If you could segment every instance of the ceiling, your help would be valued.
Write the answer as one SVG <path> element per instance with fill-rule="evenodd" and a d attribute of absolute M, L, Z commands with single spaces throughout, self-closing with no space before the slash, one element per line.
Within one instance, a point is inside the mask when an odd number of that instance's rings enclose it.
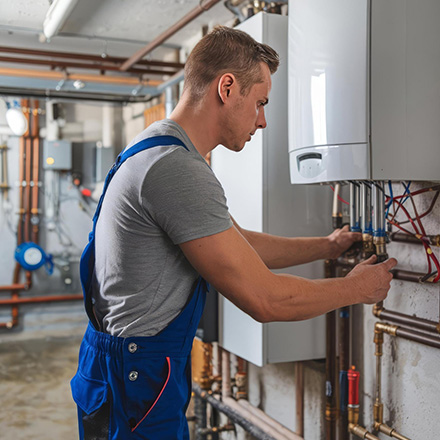
<path fill-rule="evenodd" d="M 46 41 L 43 34 L 43 23 L 52 1 L 46 0 L 0 0 L 0 93 L 43 93 L 49 96 L 76 94 L 125 99 L 152 96 L 158 85 L 180 71 L 182 66 L 157 67 L 138 64 L 131 66 L 138 71 L 126 72 L 120 71 L 121 64 L 199 6 L 199 0 L 78 0 L 58 34 Z M 179 61 L 179 50 L 200 39 L 204 25 L 210 28 L 217 24 L 232 24 L 236 18 L 232 12 L 226 8 L 222 0 L 200 15 L 147 55 L 144 60 L 174 62 Z M 64 52 L 95 55 L 97 59 L 89 60 L 61 59 L 40 51 Z M 38 55 L 20 52 L 11 52 L 11 48 L 39 51 Z M 113 70 L 96 69 L 97 65 L 111 62 Z M 152 69 L 156 71 L 166 69 L 165 73 L 144 73 Z M 203 8 L 210 0 L 201 0 L 200 4 Z M 69 65 L 73 63 L 82 64 L 83 68 Z M 89 62 L 94 68 L 84 68 Z M 75 88 L 74 83 L 79 77 L 80 81 Z M 240 4 L 242 0 L 228 3 Z M 23 62 L 17 62 L 16 58 L 20 58 Z M 120 56 L 119 60 L 111 59 Z"/>

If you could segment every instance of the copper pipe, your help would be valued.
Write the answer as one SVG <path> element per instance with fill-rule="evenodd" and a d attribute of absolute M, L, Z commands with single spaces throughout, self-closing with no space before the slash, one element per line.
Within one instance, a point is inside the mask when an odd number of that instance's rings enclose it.
<path fill-rule="evenodd" d="M 72 81 L 79 80 L 87 82 L 111 84 L 136 86 L 140 84 L 139 79 L 140 78 L 134 77 L 102 75 L 82 74 L 70 73 L 68 79 Z M 0 76 L 5 76 L 39 78 L 49 80 L 66 80 L 66 75 L 64 72 L 23 69 L 0 67 Z M 160 85 L 164 81 L 154 80 L 148 80 L 148 86 L 154 87 Z"/>
<path fill-rule="evenodd" d="M 403 233 L 398 232 L 394 232 L 396 233 L 391 234 L 390 239 L 391 237 L 391 241 L 398 242 L 409 243 L 418 244 L 422 245 L 422 241 L 418 238 L 414 236 Z M 425 237 L 429 240 L 429 244 L 432 246 L 440 246 L 440 235 L 429 235 Z"/>
<path fill-rule="evenodd" d="M 24 209 L 25 213 L 24 226 L 24 239 L 26 242 L 30 241 L 30 221 L 31 199 L 31 160 L 32 142 L 31 138 L 27 137 L 25 141 L 26 148 L 25 159 L 25 177 L 26 185 L 24 189 Z"/>
<path fill-rule="evenodd" d="M 51 295 L 35 297 L 26 297 L 6 299 L 0 300 L 0 306 L 6 306 L 23 304 L 38 303 L 58 302 L 62 301 L 66 301 L 79 300 L 83 299 L 83 294 L 72 294 L 70 295 Z"/>
<path fill-rule="evenodd" d="M 340 404 L 340 417 L 338 418 L 339 436 L 339 440 L 348 440 L 348 414 L 346 409 L 348 394 L 348 381 L 345 387 L 341 386 L 343 381 L 347 380 L 347 374 L 349 367 L 350 339 L 350 307 L 344 307 L 339 310 L 339 317 L 338 321 L 339 327 L 338 341 L 339 353 L 339 381 L 340 403 L 345 402 L 344 403 L 344 407 Z M 341 394 L 345 392 L 345 396 Z"/>
<path fill-rule="evenodd" d="M 440 337 L 428 335 L 423 334 L 411 329 L 407 329 L 402 327 L 399 327 L 396 332 L 396 336 L 413 341 L 436 348 L 440 348 Z"/>
<path fill-rule="evenodd" d="M 77 62 L 37 59 L 9 57 L 0 57 L 0 62 L 33 65 L 49 66 L 53 68 L 59 68 L 63 69 L 72 68 L 76 69 L 97 70 L 102 72 L 109 71 L 120 71 L 120 67 L 116 65 L 102 63 L 83 63 Z M 150 75 L 171 75 L 176 73 L 177 69 L 167 70 L 152 69 L 147 67 L 139 67 L 137 68 L 132 68 L 125 70 L 129 73 Z"/>
<path fill-rule="evenodd" d="M 127 59 L 122 57 L 107 56 L 104 58 L 100 55 L 93 55 L 78 53 L 51 51 L 38 50 L 9 47 L 0 46 L 0 53 L 11 53 L 57 58 L 71 59 L 95 61 L 101 63 L 106 63 L 121 64 Z M 184 64 L 175 62 L 170 62 L 154 60 L 143 60 L 136 63 L 140 65 L 151 66 L 165 67 L 181 69 L 184 67 Z"/>
<path fill-rule="evenodd" d="M 296 427 L 295 432 L 302 437 L 304 436 L 304 366 L 302 362 L 295 362 L 295 379 L 296 401 Z"/>
<path fill-rule="evenodd" d="M 25 284 L 12 284 L 10 285 L 0 286 L 0 291 L 19 291 L 28 289 L 28 286 Z"/>
<path fill-rule="evenodd" d="M 12 306 L 11 315 L 11 327 L 17 325 L 18 323 L 19 310 L 17 305 Z M 18 262 L 15 265 L 13 277 L 13 284 L 18 284 L 20 277 L 21 267 Z M 12 290 L 11 300 L 19 300 L 19 291 L 15 290 L 13 292 Z"/>
<path fill-rule="evenodd" d="M 402 440 L 411 440 L 399 434 L 395 429 L 383 423 L 383 404 L 381 400 L 381 386 L 382 382 L 381 378 L 381 358 L 383 354 L 383 343 L 384 339 L 383 337 L 384 329 L 388 328 L 391 334 L 397 335 L 398 326 L 388 326 L 381 323 L 376 323 L 374 329 L 374 341 L 376 349 L 375 351 L 376 361 L 376 384 L 375 401 L 373 411 L 374 425 L 374 429 L 387 435 Z"/>
<path fill-rule="evenodd" d="M 336 397 L 337 399 L 336 386 L 336 311 L 332 311 L 326 314 L 326 384 L 325 391 L 326 395 L 325 418 L 325 424 L 326 440 L 336 440 L 336 424 L 338 413 Z M 328 278 L 334 277 L 335 269 L 334 260 L 325 260 L 325 277 Z"/>
<path fill-rule="evenodd" d="M 32 174 L 32 203 L 31 214 L 33 218 L 37 220 L 32 222 L 32 241 L 38 244 L 39 232 L 39 221 L 38 217 L 39 213 L 39 177 L 40 155 L 39 125 L 39 119 L 38 112 L 39 100 L 34 100 L 34 108 L 32 112 L 32 125 L 33 147 L 32 163 L 33 167 Z"/>
<path fill-rule="evenodd" d="M 385 320 L 393 322 L 417 329 L 435 333 L 439 333 L 439 327 L 437 322 L 432 321 L 424 319 L 385 309 L 386 308 L 379 308 L 374 310 L 374 315 L 379 318 Z"/>
<path fill-rule="evenodd" d="M 336 440 L 336 422 L 338 417 L 336 385 L 336 339 L 335 335 L 336 331 L 336 312 L 333 311 L 326 314 L 326 401 L 325 418 L 326 440 Z"/>
<path fill-rule="evenodd" d="M 396 325 L 392 325 L 385 323 L 377 322 L 376 327 L 380 330 L 392 336 L 399 337 L 417 342 L 426 345 L 436 348 L 440 348 L 440 336 L 429 335 L 410 329 L 402 327 Z"/>
<path fill-rule="evenodd" d="M 425 273 L 415 272 L 399 269 L 393 269 L 390 271 L 393 275 L 393 279 L 405 281 L 421 283 L 432 284 L 432 282 L 430 279 L 421 281 L 426 275 Z M 352 269 L 354 267 L 359 263 L 354 259 L 356 258 L 342 256 L 335 260 L 335 264 L 336 268 Z"/>
<path fill-rule="evenodd" d="M 208 0 L 202 7 L 202 2 L 181 19 L 143 48 L 139 50 L 122 64 L 119 70 L 126 71 L 154 49 L 159 46 L 167 40 L 190 22 L 219 2 L 221 0 Z"/>

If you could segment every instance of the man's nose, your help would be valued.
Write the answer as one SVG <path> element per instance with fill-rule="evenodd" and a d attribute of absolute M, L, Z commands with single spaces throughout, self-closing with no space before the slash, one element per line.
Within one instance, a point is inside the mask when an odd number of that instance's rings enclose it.
<path fill-rule="evenodd" d="M 266 128 L 267 124 L 265 116 L 264 108 L 261 108 L 258 113 L 257 123 L 257 127 L 262 129 Z"/>

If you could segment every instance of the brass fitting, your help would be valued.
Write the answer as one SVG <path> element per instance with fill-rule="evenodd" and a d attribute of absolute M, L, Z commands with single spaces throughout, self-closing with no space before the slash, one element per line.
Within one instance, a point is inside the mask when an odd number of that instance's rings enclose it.
<path fill-rule="evenodd" d="M 356 425 L 358 424 L 359 416 L 359 405 L 348 405 L 348 420 L 349 424 Z"/>
<path fill-rule="evenodd" d="M 399 326 L 395 325 L 386 324 L 386 323 L 377 322 L 375 325 L 375 334 L 377 330 L 378 331 L 386 333 L 393 336 L 397 336 L 397 331 L 399 328 Z"/>
<path fill-rule="evenodd" d="M 373 310 L 373 315 L 379 318 L 384 308 L 383 305 L 383 301 L 380 302 L 375 304 L 374 303 Z"/>
<path fill-rule="evenodd" d="M 383 331 L 379 330 L 380 329 L 376 326 L 375 325 L 374 334 L 374 342 L 376 345 L 376 349 L 375 356 L 382 356 L 383 352 L 382 349 L 384 337 L 383 339 Z"/>
<path fill-rule="evenodd" d="M 410 440 L 410 439 L 400 434 L 394 429 L 383 423 L 379 424 L 375 422 L 375 430 L 376 430 L 396 439 L 401 440 Z"/>
<path fill-rule="evenodd" d="M 375 252 L 378 257 L 378 262 L 384 261 L 384 260 L 388 258 L 388 256 L 386 250 L 386 239 L 384 236 L 378 237 L 374 236 L 376 237 L 373 237 L 373 241 L 376 251 L 377 252 Z"/>
<path fill-rule="evenodd" d="M 365 259 L 369 258 L 370 256 L 374 254 L 375 249 L 373 241 L 373 236 L 370 234 L 365 234 L 365 232 L 362 236 L 362 244 L 363 242 L 362 251 L 362 258 Z"/>
<path fill-rule="evenodd" d="M 383 423 L 383 404 L 381 403 L 376 402 L 373 407 L 374 425 L 375 429 L 378 430 L 379 430 L 379 426 Z"/>
<path fill-rule="evenodd" d="M 330 404 L 326 403 L 325 413 L 325 417 L 326 421 L 333 421 L 337 420 L 338 416 L 338 409 L 334 407 L 333 408 Z"/>
<path fill-rule="evenodd" d="M 372 434 L 363 427 L 358 425 L 349 424 L 348 428 L 350 432 L 354 435 L 363 439 L 374 440 L 380 440 L 380 439 Z"/>

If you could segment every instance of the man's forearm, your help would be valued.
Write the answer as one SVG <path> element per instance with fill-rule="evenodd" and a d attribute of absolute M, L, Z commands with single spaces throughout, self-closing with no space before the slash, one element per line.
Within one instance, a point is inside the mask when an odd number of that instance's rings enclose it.
<path fill-rule="evenodd" d="M 328 237 L 314 237 L 300 238 L 280 237 L 268 234 L 238 229 L 259 255 L 266 265 L 271 269 L 278 269 L 306 263 L 320 259 L 330 258 L 331 250 L 331 243 Z"/>

